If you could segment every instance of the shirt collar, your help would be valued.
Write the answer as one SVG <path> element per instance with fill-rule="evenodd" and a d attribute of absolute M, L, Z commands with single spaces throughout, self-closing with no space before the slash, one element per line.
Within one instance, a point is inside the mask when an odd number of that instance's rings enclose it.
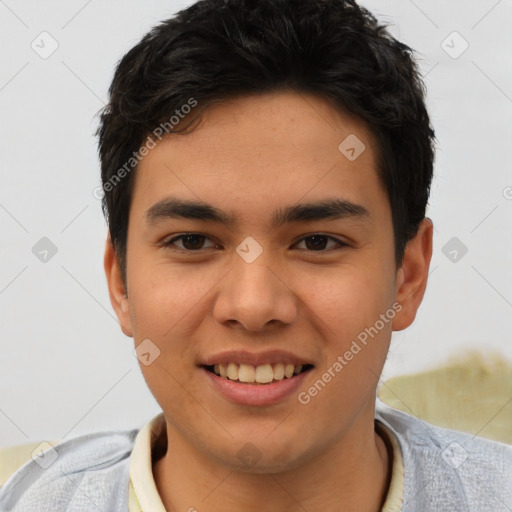
<path fill-rule="evenodd" d="M 153 475 L 153 458 L 157 450 L 165 449 L 166 437 L 166 426 L 164 414 L 160 413 L 149 421 L 138 433 L 134 442 L 130 463 L 130 483 L 129 512 L 140 512 L 144 511 L 159 512 L 166 512 L 155 483 Z M 402 509 L 404 486 L 404 474 L 403 459 L 399 443 L 391 428 L 377 419 L 376 424 L 379 433 L 384 434 L 388 444 L 391 448 L 393 460 L 391 480 L 388 492 L 382 512 L 396 512 Z"/>
<path fill-rule="evenodd" d="M 130 463 L 130 505 L 129 512 L 139 512 L 143 511 L 160 512 L 167 512 L 162 502 L 155 483 L 152 470 L 153 460 L 152 456 L 158 444 L 166 440 L 165 430 L 166 424 L 163 412 L 150 420 L 138 433 L 134 442 Z"/>

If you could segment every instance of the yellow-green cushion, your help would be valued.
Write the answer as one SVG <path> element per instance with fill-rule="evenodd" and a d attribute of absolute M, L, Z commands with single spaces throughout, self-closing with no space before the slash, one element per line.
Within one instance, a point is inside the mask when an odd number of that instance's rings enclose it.
<path fill-rule="evenodd" d="M 379 388 L 378 395 L 382 401 L 395 408 L 435 425 L 462 431 L 475 435 L 507 443 L 512 444 L 512 365 L 498 355 L 486 356 L 476 353 L 472 353 L 441 368 L 415 374 L 396 377 L 388 380 Z"/>
<path fill-rule="evenodd" d="M 11 475 L 21 466 L 31 459 L 32 453 L 41 443 L 41 441 L 37 441 L 20 445 L 16 445 L 11 447 L 0 448 L 0 487 L 4 484 Z M 49 444 L 54 446 L 61 441 L 50 441 Z"/>

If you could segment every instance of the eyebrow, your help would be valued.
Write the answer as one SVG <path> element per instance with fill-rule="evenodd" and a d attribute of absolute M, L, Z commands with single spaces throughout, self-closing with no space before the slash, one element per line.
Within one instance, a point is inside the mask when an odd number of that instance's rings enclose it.
<path fill-rule="evenodd" d="M 344 199 L 334 198 L 315 202 L 287 206 L 274 211 L 272 217 L 272 229 L 279 226 L 290 223 L 310 222 L 321 220 L 347 218 L 370 219 L 371 215 L 367 209 L 363 206 Z M 178 218 L 215 222 L 231 227 L 237 224 L 236 214 L 226 212 L 210 204 L 199 201 L 194 201 L 168 197 L 151 206 L 145 213 L 145 219 L 148 224 L 155 224 L 160 221 L 172 218 Z"/>

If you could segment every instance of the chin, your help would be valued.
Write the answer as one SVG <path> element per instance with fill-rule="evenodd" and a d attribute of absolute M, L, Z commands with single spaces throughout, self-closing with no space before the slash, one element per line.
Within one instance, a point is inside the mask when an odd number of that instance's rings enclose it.
<path fill-rule="evenodd" d="M 304 452 L 297 453 L 297 446 L 301 446 L 299 442 L 294 443 L 287 446 L 277 446 L 273 443 L 265 443 L 263 438 L 262 442 L 255 441 L 255 444 L 248 442 L 240 445 L 243 446 L 228 460 L 225 459 L 226 452 L 222 453 L 220 458 L 223 459 L 223 463 L 228 466 L 230 470 L 250 474 L 277 474 L 295 470 L 305 463 L 308 458 L 308 454 Z"/>
<path fill-rule="evenodd" d="M 242 463 L 238 460 L 232 462 L 234 462 L 230 469 L 242 473 L 258 475 L 279 474 L 288 472 L 296 469 L 302 465 L 298 460 L 288 461 L 272 461 L 264 459 L 260 459 L 257 463 L 253 464 Z"/>

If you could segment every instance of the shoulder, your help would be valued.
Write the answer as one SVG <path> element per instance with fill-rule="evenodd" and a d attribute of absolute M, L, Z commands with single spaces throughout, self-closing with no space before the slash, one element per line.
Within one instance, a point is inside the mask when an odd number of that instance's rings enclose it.
<path fill-rule="evenodd" d="M 66 441 L 53 443 L 32 443 L 0 450 L 0 489 L 0 510 L 19 511 L 47 511 L 57 512 L 67 510 L 79 511 L 100 510 L 127 510 L 127 504 L 129 477 L 129 459 L 138 430 L 102 432 L 80 436 Z"/>
<path fill-rule="evenodd" d="M 483 438 L 466 433 L 436 426 L 391 407 L 377 399 L 376 418 L 382 422 L 395 434 L 402 451 L 405 478 L 404 503 L 409 502 L 410 508 L 404 508 L 404 512 L 410 510 L 483 512 L 512 510 L 512 446 L 504 443 Z"/>

